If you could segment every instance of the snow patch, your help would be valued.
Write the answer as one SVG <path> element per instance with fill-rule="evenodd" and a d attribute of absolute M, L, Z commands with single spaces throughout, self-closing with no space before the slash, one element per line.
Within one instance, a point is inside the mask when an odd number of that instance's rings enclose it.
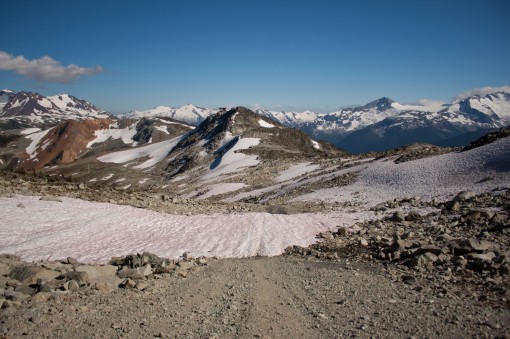
<path fill-rule="evenodd" d="M 95 144 L 104 142 L 110 139 L 120 139 L 127 145 L 136 143 L 133 139 L 137 132 L 136 129 L 136 123 L 131 126 L 123 129 L 115 128 L 117 127 L 116 123 L 109 126 L 109 129 L 95 130 L 95 139 L 91 140 L 87 145 L 87 148 L 89 148 Z"/>
<path fill-rule="evenodd" d="M 171 139 L 145 146 L 140 147 L 133 149 L 110 153 L 97 158 L 100 162 L 115 163 L 120 164 L 146 157 L 150 159 L 132 168 L 143 169 L 148 168 L 153 166 L 165 158 L 172 149 L 179 143 L 183 136 L 179 136 L 179 137 Z"/>
<path fill-rule="evenodd" d="M 321 166 L 314 164 L 316 165 L 312 165 L 312 164 L 308 162 L 306 163 L 302 163 L 294 165 L 283 171 L 279 172 L 279 174 L 274 180 L 277 182 L 283 182 L 294 178 L 299 177 L 307 173 L 315 170 L 319 168 Z"/>
<path fill-rule="evenodd" d="M 39 132 L 33 133 L 26 136 L 26 138 L 28 138 L 32 140 L 30 144 L 26 149 L 26 153 L 28 154 L 30 159 L 34 159 L 37 154 L 37 148 L 40 142 L 48 133 L 51 129 L 52 128 Z"/>
<path fill-rule="evenodd" d="M 243 168 L 250 167 L 258 165 L 260 161 L 258 160 L 256 155 L 248 155 L 236 152 L 242 150 L 258 145 L 260 142 L 260 138 L 245 138 L 237 137 L 238 139 L 234 146 L 229 149 L 221 158 L 217 158 L 210 167 L 210 170 L 201 178 L 205 180 L 213 178 L 226 174 L 238 171 Z M 227 144 L 233 139 L 229 133 L 223 141 L 222 146 Z"/>
<path fill-rule="evenodd" d="M 29 135 L 37 132 L 41 130 L 40 128 L 28 128 L 23 130 L 19 133 L 22 135 Z"/>
<path fill-rule="evenodd" d="M 218 183 L 220 184 L 215 184 L 208 186 L 209 190 L 209 191 L 204 194 L 197 197 L 197 200 L 201 200 L 206 199 L 215 195 L 219 195 L 230 192 L 236 191 L 243 188 L 249 186 L 243 183 Z"/>
<path fill-rule="evenodd" d="M 258 122 L 261 127 L 270 128 L 274 128 L 275 126 L 261 119 Z"/>

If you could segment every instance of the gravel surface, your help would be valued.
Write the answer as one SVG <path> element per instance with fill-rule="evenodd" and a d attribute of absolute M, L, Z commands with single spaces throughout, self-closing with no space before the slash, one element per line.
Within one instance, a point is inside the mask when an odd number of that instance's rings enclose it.
<path fill-rule="evenodd" d="M 208 265 L 194 268 L 186 278 L 167 275 L 149 276 L 145 290 L 119 289 L 109 293 L 86 289 L 71 293 L 53 293 L 48 301 L 25 300 L 19 308 L 6 308 L 1 311 L 0 334 L 10 336 L 86 338 L 95 337 L 232 337 L 294 338 L 299 337 L 379 337 L 398 338 L 421 337 L 492 337 L 509 335 L 509 309 L 465 298 L 461 289 L 441 298 L 414 290 L 404 283 L 392 280 L 382 267 L 372 264 L 343 261 L 333 263 L 287 257 L 212 260 Z"/>

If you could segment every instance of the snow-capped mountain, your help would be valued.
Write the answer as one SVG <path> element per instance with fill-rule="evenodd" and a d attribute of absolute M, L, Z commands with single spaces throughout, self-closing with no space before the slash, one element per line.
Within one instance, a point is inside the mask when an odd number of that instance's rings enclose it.
<path fill-rule="evenodd" d="M 109 114 L 86 101 L 77 98 L 68 94 L 62 94 L 51 96 L 44 96 L 38 93 L 21 91 L 17 93 L 7 90 L 3 90 L 0 94 L 0 118 L 13 118 L 19 120 L 28 120 L 34 123 L 53 123 L 63 120 L 69 119 L 73 120 L 101 118 L 108 118 Z"/>
<path fill-rule="evenodd" d="M 326 114 L 316 113 L 308 111 L 302 113 L 292 112 L 277 112 L 260 109 L 256 110 L 258 114 L 271 118 L 287 126 L 297 128 L 309 134 L 318 139 L 326 140 L 341 148 L 357 153 L 384 150 L 416 142 L 426 142 L 446 146 L 456 146 L 468 143 L 490 130 L 510 125 L 510 93 L 501 91 L 481 96 L 474 96 L 448 104 L 440 102 L 434 102 L 427 104 L 402 104 L 385 97 L 371 102 L 363 106 L 352 108 L 348 108 Z"/>
<path fill-rule="evenodd" d="M 192 125 L 196 126 L 206 119 L 210 115 L 216 112 L 217 110 L 210 109 L 198 107 L 191 104 L 188 104 L 183 106 L 177 107 L 159 106 L 153 109 L 142 111 L 132 111 L 125 115 L 126 117 L 130 118 L 153 117 L 164 117 L 169 118 L 186 123 Z"/>
<path fill-rule="evenodd" d="M 2 90 L 0 90 L 0 113 L 3 109 L 3 108 L 10 100 L 15 94 L 13 91 L 6 89 Z"/>

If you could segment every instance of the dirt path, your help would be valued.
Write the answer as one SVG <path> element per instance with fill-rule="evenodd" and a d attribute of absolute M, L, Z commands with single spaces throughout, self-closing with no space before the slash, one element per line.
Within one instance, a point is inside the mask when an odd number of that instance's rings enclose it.
<path fill-rule="evenodd" d="M 48 301 L 24 303 L 17 309 L 2 311 L 0 319 L 0 335 L 39 337 L 66 337 L 70 338 L 111 337 L 147 338 L 157 336 L 167 337 L 220 338 L 238 337 L 242 338 L 265 337 L 278 338 L 372 336 L 397 338 L 418 337 L 508 336 L 510 313 L 508 308 L 472 300 L 453 290 L 443 297 L 426 290 L 419 291 L 401 282 L 392 281 L 381 266 L 347 262 L 335 263 L 287 257 L 236 259 L 212 261 L 209 266 L 194 268 L 186 278 L 168 276 L 147 280 L 148 288 L 144 291 L 119 289 L 108 295 L 92 290 L 57 295 Z"/>

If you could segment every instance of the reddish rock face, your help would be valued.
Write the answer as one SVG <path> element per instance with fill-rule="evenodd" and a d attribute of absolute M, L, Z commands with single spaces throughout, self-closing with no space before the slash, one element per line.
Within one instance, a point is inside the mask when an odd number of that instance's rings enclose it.
<path fill-rule="evenodd" d="M 95 131 L 108 128 L 114 121 L 110 119 L 91 119 L 89 120 L 70 120 L 62 122 L 51 129 L 38 144 L 35 157 L 31 160 L 28 154 L 22 155 L 20 169 L 27 170 L 40 169 L 47 165 L 72 162 L 78 158 L 80 154 L 87 150 L 87 144 L 95 138 Z"/>

